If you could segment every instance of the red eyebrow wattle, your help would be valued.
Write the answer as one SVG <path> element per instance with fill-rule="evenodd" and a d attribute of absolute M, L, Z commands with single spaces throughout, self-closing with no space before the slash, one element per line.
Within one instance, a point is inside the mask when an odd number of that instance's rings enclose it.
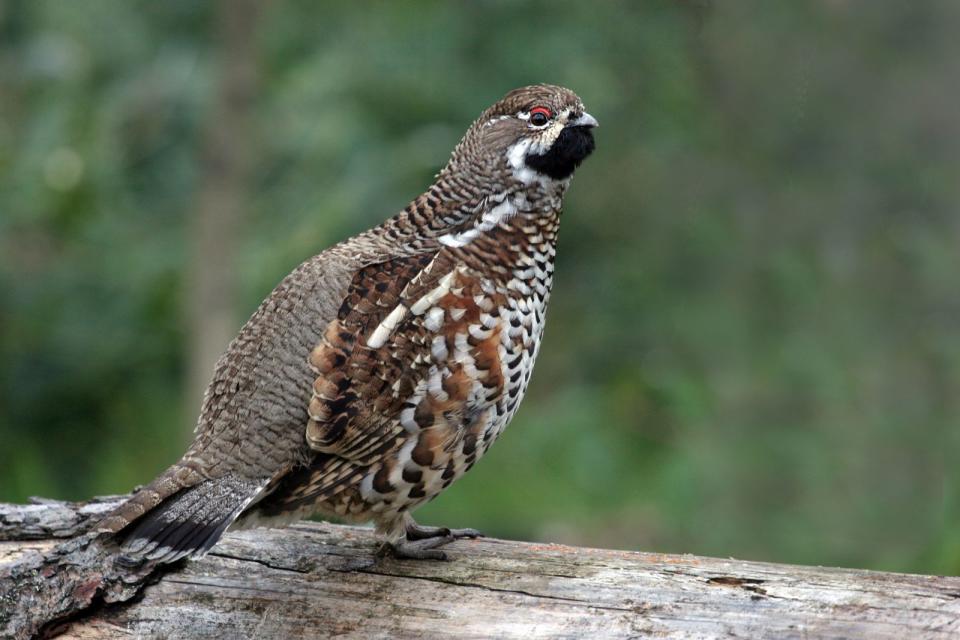
<path fill-rule="evenodd" d="M 530 110 L 531 115 L 538 113 L 542 113 L 548 117 L 552 117 L 552 113 L 550 109 L 546 107 L 538 106 Z"/>

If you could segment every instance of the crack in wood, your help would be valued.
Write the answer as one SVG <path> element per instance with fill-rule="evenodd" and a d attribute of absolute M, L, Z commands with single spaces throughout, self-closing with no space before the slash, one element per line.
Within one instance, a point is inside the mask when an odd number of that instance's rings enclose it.
<path fill-rule="evenodd" d="M 263 529 L 228 534 L 209 557 L 166 567 L 119 568 L 112 560 L 117 548 L 88 534 L 66 539 L 45 538 L 0 544 L 0 637 L 29 638 L 40 630 L 64 632 L 64 638 L 141 637 L 243 637 L 304 639 L 318 635 L 354 637 L 433 637 L 441 630 L 450 637 L 704 637 L 849 638 L 855 640 L 954 640 L 960 631 L 960 578 L 909 575 L 631 552 L 609 551 L 487 539 L 456 545 L 452 562 L 377 560 L 372 530 L 304 522 L 285 530 Z M 53 503 L 34 505 L 0 505 L 0 522 L 13 522 L 29 511 L 23 534 L 60 535 L 60 522 L 83 522 L 69 512 L 102 507 Z M 0 534 L 16 536 L 16 525 L 6 524 Z"/>
<path fill-rule="evenodd" d="M 290 567 L 275 565 L 265 560 L 250 556 L 235 555 L 227 553 L 211 551 L 207 555 L 212 557 L 216 557 L 234 560 L 241 562 L 252 562 L 272 570 L 289 572 L 301 574 L 308 574 L 313 572 L 309 569 L 299 569 Z"/>

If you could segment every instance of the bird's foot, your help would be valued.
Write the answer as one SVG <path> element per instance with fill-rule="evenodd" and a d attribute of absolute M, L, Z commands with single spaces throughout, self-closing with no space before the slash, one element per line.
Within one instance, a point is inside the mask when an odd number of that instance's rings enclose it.
<path fill-rule="evenodd" d="M 444 538 L 449 536 L 453 539 L 483 537 L 483 534 L 478 530 L 469 528 L 457 529 L 452 529 L 445 527 L 424 526 L 420 525 L 415 522 L 409 522 L 406 526 L 406 539 L 409 541 L 414 541 L 435 538 L 439 537 Z"/>
<path fill-rule="evenodd" d="M 437 548 L 451 542 L 455 539 L 451 534 L 447 536 L 439 536 L 412 541 L 404 539 L 394 543 L 385 543 L 381 550 L 381 555 L 390 555 L 397 559 L 438 560 L 445 561 L 449 559 L 445 552 Z"/>
<path fill-rule="evenodd" d="M 410 521 L 405 527 L 405 538 L 395 543 L 385 543 L 381 549 L 381 555 L 390 555 L 399 559 L 421 559 L 448 560 L 446 553 L 438 548 L 458 539 L 482 537 L 482 533 L 474 529 L 452 529 L 445 527 L 422 526 Z"/>

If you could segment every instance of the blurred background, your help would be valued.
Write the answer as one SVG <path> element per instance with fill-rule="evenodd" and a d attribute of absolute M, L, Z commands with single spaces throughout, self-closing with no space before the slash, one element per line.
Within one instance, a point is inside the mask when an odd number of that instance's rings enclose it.
<path fill-rule="evenodd" d="M 177 459 L 188 441 L 212 362 L 265 294 L 302 259 L 393 214 L 426 187 L 472 119 L 513 86 L 545 81 L 573 87 L 600 122 L 597 151 L 578 172 L 567 198 L 550 319 L 532 388 L 513 425 L 477 468 L 418 514 L 423 523 L 478 527 L 491 535 L 597 546 L 933 573 L 960 573 L 960 114 L 960 2 L 905 3 L 825 0 L 792 3 L 703 1 L 387 3 L 0 0 L 0 500 L 21 501 L 32 495 L 69 499 L 129 491 Z"/>

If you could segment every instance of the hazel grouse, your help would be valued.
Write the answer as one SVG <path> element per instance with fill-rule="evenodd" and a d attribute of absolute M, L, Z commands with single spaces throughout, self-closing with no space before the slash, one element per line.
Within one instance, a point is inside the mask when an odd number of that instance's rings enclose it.
<path fill-rule="evenodd" d="M 102 521 L 101 530 L 119 534 L 127 557 L 167 562 L 209 551 L 228 527 L 284 524 L 316 513 L 351 521 L 373 521 L 388 547 L 399 557 L 444 558 L 440 545 L 477 531 L 417 526 L 410 513 L 459 479 L 488 449 L 513 417 L 528 385 L 541 340 L 552 280 L 562 202 L 574 170 L 593 151 L 596 122 L 573 91 L 557 86 L 538 85 L 515 89 L 481 114 L 469 128 L 433 184 L 396 216 L 307 260 L 280 282 L 240 331 L 219 360 L 202 405 L 194 440 L 182 458 Z"/>

